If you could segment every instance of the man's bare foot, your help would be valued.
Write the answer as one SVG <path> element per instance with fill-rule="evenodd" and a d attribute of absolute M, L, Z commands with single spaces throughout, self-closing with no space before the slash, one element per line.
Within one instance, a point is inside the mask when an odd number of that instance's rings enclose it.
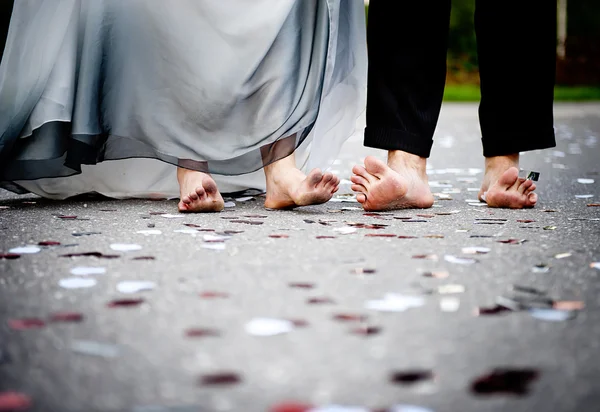
<path fill-rule="evenodd" d="M 518 177 L 519 154 L 514 155 L 485 158 L 485 173 L 479 195 L 479 199 L 487 203 L 489 207 L 520 209 L 533 207 L 537 201 L 537 194 L 533 192 L 536 188 L 535 182 Z"/>
<path fill-rule="evenodd" d="M 331 199 L 334 193 L 338 190 L 340 181 L 339 178 L 331 173 L 323 173 L 318 169 L 313 169 L 307 176 L 296 168 L 294 155 L 293 154 L 264 168 L 266 179 L 266 199 L 264 204 L 266 208 L 277 209 L 287 209 L 302 206 L 325 203 Z"/>
<path fill-rule="evenodd" d="M 178 205 L 179 212 L 218 212 L 224 209 L 224 201 L 218 190 L 216 183 L 209 174 L 190 170 L 178 167 L 177 176 L 180 188 L 180 201 Z"/>
<path fill-rule="evenodd" d="M 390 151 L 388 155 L 388 165 L 372 156 L 365 158 L 365 167 L 357 165 L 352 168 L 354 175 L 350 178 L 353 184 L 351 188 L 358 193 L 357 198 L 365 210 L 370 211 L 415 208 L 428 208 L 433 205 L 434 199 L 430 190 L 426 173 L 426 159 L 402 151 Z"/>

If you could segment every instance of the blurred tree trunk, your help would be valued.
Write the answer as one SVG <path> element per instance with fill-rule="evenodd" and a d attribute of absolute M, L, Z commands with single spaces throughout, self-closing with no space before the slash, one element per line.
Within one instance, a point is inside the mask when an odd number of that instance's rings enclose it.
<path fill-rule="evenodd" d="M 564 60 L 566 56 L 566 47 L 565 47 L 567 35 L 567 0 L 558 0 L 558 12 L 557 31 L 558 37 L 557 50 L 557 54 L 559 59 Z"/>

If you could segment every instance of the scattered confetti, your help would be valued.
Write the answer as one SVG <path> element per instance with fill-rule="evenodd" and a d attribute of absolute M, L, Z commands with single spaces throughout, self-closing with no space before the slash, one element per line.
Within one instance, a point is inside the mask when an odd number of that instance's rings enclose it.
<path fill-rule="evenodd" d="M 71 268 L 70 272 L 72 275 L 81 276 L 98 275 L 107 273 L 106 272 L 106 268 L 102 267 L 76 267 L 72 269 Z"/>
<path fill-rule="evenodd" d="M 241 219 L 239 220 L 230 220 L 231 223 L 239 223 L 251 225 L 261 225 L 265 222 L 260 221 L 246 220 Z"/>
<path fill-rule="evenodd" d="M 317 238 L 315 239 L 334 239 L 337 237 L 333 236 L 320 235 L 315 237 Z"/>
<path fill-rule="evenodd" d="M 441 312 L 457 312 L 460 306 L 460 299 L 453 297 L 444 297 L 440 300 L 439 304 Z"/>
<path fill-rule="evenodd" d="M 469 258 L 463 258 L 450 255 L 444 255 L 444 260 L 450 263 L 452 263 L 464 265 L 469 265 L 479 262 L 475 259 Z"/>
<path fill-rule="evenodd" d="M 42 249 L 36 246 L 22 246 L 24 247 L 19 247 L 10 249 L 8 253 L 17 254 L 32 254 L 39 253 Z"/>
<path fill-rule="evenodd" d="M 47 324 L 43 320 L 36 318 L 22 318 L 20 319 L 9 319 L 7 323 L 10 328 L 14 330 L 20 330 L 37 329 L 42 328 Z"/>
<path fill-rule="evenodd" d="M 118 292 L 126 294 L 130 294 L 139 293 L 139 292 L 153 290 L 156 286 L 156 282 L 146 281 L 122 281 L 117 284 L 116 288 Z"/>
<path fill-rule="evenodd" d="M 272 318 L 254 318 L 245 325 L 245 329 L 248 334 L 256 336 L 273 336 L 291 332 L 294 328 L 294 323 L 288 320 Z"/>
<path fill-rule="evenodd" d="M 506 314 L 511 311 L 510 309 L 500 305 L 494 305 L 496 306 L 488 307 L 481 307 L 476 310 L 476 315 L 484 315 L 482 316 L 493 315 Z"/>
<path fill-rule="evenodd" d="M 134 251 L 141 250 L 143 246 L 136 244 L 111 244 L 110 247 L 112 250 L 119 251 Z"/>
<path fill-rule="evenodd" d="M 70 277 L 72 278 L 64 278 L 59 281 L 59 286 L 66 289 L 76 289 L 89 288 L 95 286 L 97 283 L 96 279 L 90 278 Z"/>
<path fill-rule="evenodd" d="M 289 235 L 283 234 L 272 234 L 268 236 L 271 238 L 278 239 L 282 238 L 284 239 L 289 238 Z"/>
<path fill-rule="evenodd" d="M 593 184 L 595 182 L 594 179 L 584 178 L 578 178 L 577 181 L 578 183 L 583 184 Z"/>
<path fill-rule="evenodd" d="M 394 238 L 398 237 L 394 234 L 382 233 L 369 233 L 364 235 L 366 236 L 364 237 L 370 237 L 387 238 Z"/>
<path fill-rule="evenodd" d="M 587 207 L 600 207 L 600 203 L 590 203 L 592 204 L 587 204 Z"/>
<path fill-rule="evenodd" d="M 128 307 L 137 306 L 143 303 L 144 302 L 144 298 L 133 298 L 129 299 L 117 299 L 113 300 L 106 305 L 111 308 L 120 307 Z"/>
<path fill-rule="evenodd" d="M 46 240 L 48 241 L 42 241 L 38 242 L 38 246 L 57 246 L 61 245 L 61 243 L 56 241 L 52 241 Z"/>
<path fill-rule="evenodd" d="M 32 407 L 32 403 L 30 397 L 24 394 L 16 392 L 10 391 L 6 391 L 4 392 L 0 392 L 0 412 L 9 412 L 26 411 Z"/>
<path fill-rule="evenodd" d="M 120 347 L 116 345 L 92 341 L 86 340 L 76 340 L 70 343 L 70 347 L 73 352 L 80 354 L 105 358 L 115 358 L 119 356 L 120 352 Z"/>
<path fill-rule="evenodd" d="M 538 371 L 531 369 L 517 369 L 497 368 L 489 373 L 475 379 L 471 385 L 471 391 L 477 394 L 483 395 L 504 394 L 524 395 L 528 393 L 530 384 L 539 377 Z"/>
<path fill-rule="evenodd" d="M 530 219 L 529 219 L 518 219 L 517 222 L 520 223 L 532 223 L 537 221 Z"/>
<path fill-rule="evenodd" d="M 12 253 L 0 253 L 0 259 L 7 260 L 12 260 L 20 258 L 20 254 Z"/>
<path fill-rule="evenodd" d="M 387 293 L 382 300 L 370 300 L 365 303 L 365 308 L 378 311 L 389 312 L 402 312 L 412 308 L 423 306 L 425 303 L 425 298 L 418 296 L 403 295 L 391 293 Z"/>
<path fill-rule="evenodd" d="M 357 232 L 357 230 L 356 228 L 345 226 L 347 227 L 341 227 L 333 229 L 333 231 L 334 231 L 341 234 L 349 234 Z"/>
<path fill-rule="evenodd" d="M 447 285 L 442 285 L 438 286 L 437 291 L 440 294 L 453 294 L 464 293 L 466 289 L 465 286 L 458 284 L 445 284 Z"/>
<path fill-rule="evenodd" d="M 491 249 L 487 247 L 479 247 L 476 246 L 472 247 L 466 247 L 462 248 L 462 253 L 465 254 L 485 254 L 490 253 Z"/>
<path fill-rule="evenodd" d="M 553 309 L 537 308 L 529 309 L 529 314 L 533 317 L 541 320 L 558 322 L 556 321 L 563 321 L 567 320 L 572 319 L 576 316 L 576 311 L 572 310 Z"/>
<path fill-rule="evenodd" d="M 66 257 L 70 258 L 77 257 L 92 257 L 104 259 L 115 259 L 120 257 L 120 255 L 106 255 L 102 253 L 98 252 L 84 252 L 82 253 L 75 253 L 60 255 L 60 257 Z"/>
<path fill-rule="evenodd" d="M 132 258 L 132 260 L 155 260 L 155 257 L 153 256 L 140 256 Z"/>
<path fill-rule="evenodd" d="M 500 240 L 496 241 L 499 243 L 515 245 L 516 244 L 521 244 L 527 242 L 527 240 L 525 239 L 518 239 L 510 238 L 512 239 Z"/>

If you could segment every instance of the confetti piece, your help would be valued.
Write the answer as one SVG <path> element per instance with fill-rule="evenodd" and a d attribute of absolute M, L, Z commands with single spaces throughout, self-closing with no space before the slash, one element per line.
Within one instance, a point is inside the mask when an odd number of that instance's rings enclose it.
<path fill-rule="evenodd" d="M 549 272 L 550 268 L 548 265 L 544 264 L 538 264 L 533 267 L 532 268 L 532 272 L 535 273 L 545 273 Z"/>
<path fill-rule="evenodd" d="M 446 278 L 449 276 L 449 272 L 445 271 L 432 271 L 423 273 L 424 278 L 425 277 L 429 277 L 433 278 L 442 279 Z"/>
<path fill-rule="evenodd" d="M 590 263 L 590 268 L 594 268 L 600 270 L 600 262 L 594 262 Z"/>
<path fill-rule="evenodd" d="M 236 203 L 232 201 L 228 201 L 224 203 L 224 207 L 227 208 L 232 208 L 236 207 Z"/>
<path fill-rule="evenodd" d="M 141 250 L 143 246 L 136 244 L 111 244 L 110 247 L 112 250 L 119 251 L 134 251 Z"/>
<path fill-rule="evenodd" d="M 583 184 L 593 184 L 595 182 L 594 179 L 582 178 L 578 178 L 577 181 L 578 183 Z"/>
<path fill-rule="evenodd" d="M 347 227 L 341 227 L 333 229 L 333 231 L 334 231 L 341 234 L 349 234 L 357 232 L 357 230 L 356 228 L 345 226 Z"/>
<path fill-rule="evenodd" d="M 582 195 L 575 195 L 575 198 L 582 199 L 588 199 L 593 197 L 595 195 L 591 194 L 586 194 Z"/>
<path fill-rule="evenodd" d="M 10 249 L 8 253 L 17 254 L 32 254 L 39 253 L 42 249 L 36 246 L 25 246 L 23 247 L 19 247 Z"/>
<path fill-rule="evenodd" d="M 132 258 L 132 260 L 155 260 L 155 257 L 153 256 L 140 256 Z"/>
<path fill-rule="evenodd" d="M 512 311 L 504 306 L 498 305 L 494 305 L 496 306 L 488 307 L 481 307 L 476 310 L 476 315 L 480 316 L 495 315 L 506 314 Z"/>
<path fill-rule="evenodd" d="M 240 219 L 238 220 L 230 220 L 231 223 L 238 223 L 252 225 L 261 225 L 265 222 L 260 221 L 246 220 Z"/>
<path fill-rule="evenodd" d="M 0 412 L 9 412 L 26 411 L 32 407 L 32 403 L 30 397 L 24 394 L 16 392 L 10 391 L 6 391 L 4 392 L 0 392 Z"/>
<path fill-rule="evenodd" d="M 564 253 L 560 253 L 555 255 L 554 258 L 557 259 L 562 259 L 567 258 L 571 256 L 572 256 L 572 254 L 568 252 Z"/>
<path fill-rule="evenodd" d="M 337 237 L 333 236 L 320 235 L 315 237 L 317 238 L 315 239 L 334 239 Z"/>
<path fill-rule="evenodd" d="M 12 253 L 0 253 L 0 259 L 7 260 L 14 260 L 20 258 L 20 254 Z"/>
<path fill-rule="evenodd" d="M 252 196 L 246 196 L 244 197 L 240 197 L 235 199 L 235 201 L 242 202 L 251 201 L 249 200 L 254 200 L 256 199 Z"/>
<path fill-rule="evenodd" d="M 117 299 L 113 300 L 107 304 L 107 307 L 111 308 L 122 307 L 130 307 L 137 306 L 143 303 L 145 299 L 141 298 L 132 298 L 128 299 Z"/>
<path fill-rule="evenodd" d="M 526 180 L 538 181 L 540 176 L 540 172 L 530 171 L 526 174 Z"/>
<path fill-rule="evenodd" d="M 161 217 L 169 219 L 176 219 L 183 218 L 186 216 L 183 214 L 171 214 L 165 213 L 167 214 L 160 214 Z M 154 213 L 150 213 L 151 215 Z"/>
<path fill-rule="evenodd" d="M 479 262 L 475 259 L 469 258 L 463 258 L 450 255 L 444 255 L 444 260 L 450 263 L 452 263 L 464 265 L 469 265 Z"/>
<path fill-rule="evenodd" d="M 135 233 L 146 235 L 144 236 L 154 235 L 158 235 L 162 234 L 162 231 L 155 229 L 149 229 L 145 230 L 140 230 Z"/>
<path fill-rule="evenodd" d="M 351 273 L 358 274 L 372 274 L 376 273 L 376 269 L 372 268 L 355 268 L 355 269 L 351 271 Z"/>
<path fill-rule="evenodd" d="M 440 294 L 451 294 L 464 293 L 466 289 L 465 286 L 458 284 L 445 284 L 447 285 L 442 285 L 438 286 L 437 291 Z"/>
<path fill-rule="evenodd" d="M 537 221 L 530 219 L 529 219 L 518 219 L 517 222 L 520 223 L 532 223 Z"/>
<path fill-rule="evenodd" d="M 529 310 L 529 314 L 533 317 L 542 320 L 555 322 L 564 321 L 572 319 L 576 316 L 576 311 L 570 310 L 547 309 L 543 308 L 533 308 Z"/>
<path fill-rule="evenodd" d="M 531 369 L 518 369 L 496 368 L 489 373 L 475 379 L 471 385 L 471 391 L 476 394 L 484 395 L 503 394 L 510 394 L 522 396 L 528 393 L 530 384 L 539 377 L 538 371 Z"/>
<path fill-rule="evenodd" d="M 441 312 L 457 312 L 460 306 L 460 301 L 458 298 L 452 297 L 445 297 L 441 299 L 440 300 L 439 304 Z"/>
<path fill-rule="evenodd" d="M 70 273 L 77 276 L 83 276 L 96 275 L 105 274 L 106 272 L 106 268 L 100 267 L 76 267 L 72 269 L 71 268 Z"/>
<path fill-rule="evenodd" d="M 415 259 L 419 259 L 436 261 L 438 260 L 438 256 L 434 254 L 422 254 L 420 255 L 413 255 L 412 258 Z"/>
<path fill-rule="evenodd" d="M 289 235 L 283 234 L 273 234 L 269 235 L 270 238 L 279 239 L 284 239 L 289 238 Z"/>
<path fill-rule="evenodd" d="M 216 337 L 220 336 L 220 332 L 216 329 L 210 328 L 190 328 L 185 331 L 185 335 L 188 337 L 196 338 L 203 337 Z"/>
<path fill-rule="evenodd" d="M 292 282 L 288 284 L 290 288 L 307 289 L 312 289 L 316 286 L 312 283 L 302 282 Z"/>
<path fill-rule="evenodd" d="M 389 293 L 387 293 L 382 300 L 370 300 L 365 303 L 365 308 L 378 311 L 389 312 L 402 312 L 412 308 L 423 306 L 425 303 L 425 298 L 418 296 L 412 296 Z"/>
<path fill-rule="evenodd" d="M 600 203 L 590 203 L 592 204 L 587 204 L 587 207 L 600 207 Z"/>
<path fill-rule="evenodd" d="M 487 247 L 479 247 L 476 246 L 472 247 L 466 247 L 462 248 L 462 253 L 465 254 L 485 254 L 490 253 L 491 249 Z"/>
<path fill-rule="evenodd" d="M 367 316 L 362 314 L 342 313 L 338 313 L 340 314 L 335 314 L 333 317 L 334 320 L 342 322 L 363 322 L 367 320 Z"/>
<path fill-rule="evenodd" d="M 224 299 L 229 297 L 229 294 L 224 292 L 214 291 L 205 291 L 200 293 L 199 292 L 199 297 L 205 299 Z"/>
<path fill-rule="evenodd" d="M 78 237 L 87 236 L 98 235 L 103 234 L 100 232 L 74 232 L 76 233 L 72 233 L 72 236 Z"/>
<path fill-rule="evenodd" d="M 307 299 L 306 303 L 309 304 L 335 304 L 335 302 L 333 299 L 326 297 L 312 297 Z"/>
<path fill-rule="evenodd" d="M 271 318 L 260 318 L 254 318 L 245 325 L 245 329 L 248 334 L 255 336 L 273 336 L 291 332 L 294 328 L 294 323 L 288 320 Z"/>
<path fill-rule="evenodd" d="M 355 406 L 347 406 L 341 405 L 333 404 L 331 405 L 321 406 L 310 409 L 308 412 L 370 412 L 369 409 L 361 407 Z"/>
<path fill-rule="evenodd" d="M 580 301 L 555 301 L 553 304 L 553 308 L 557 310 L 571 311 L 584 309 L 585 305 L 584 302 Z"/>
<path fill-rule="evenodd" d="M 515 245 L 516 244 L 521 244 L 527 242 L 527 240 L 525 239 L 516 239 L 510 238 L 512 239 L 500 240 L 496 241 L 499 243 Z"/>
<path fill-rule="evenodd" d="M 200 246 L 205 249 L 216 250 L 225 250 L 226 246 L 225 243 L 204 243 Z"/>
<path fill-rule="evenodd" d="M 397 371 L 392 373 L 389 380 L 393 383 L 404 385 L 413 385 L 424 381 L 428 381 L 434 379 L 434 375 L 432 371 L 423 369 L 413 369 L 415 370 Z"/>
<path fill-rule="evenodd" d="M 119 356 L 120 352 L 120 347 L 116 345 L 92 341 L 86 340 L 76 340 L 70 343 L 70 347 L 73 352 L 80 354 L 99 357 L 106 358 L 115 358 Z"/>
<path fill-rule="evenodd" d="M 366 236 L 364 237 L 369 237 L 388 238 L 394 238 L 398 237 L 394 234 L 393 234 L 381 233 L 383 234 L 377 233 L 369 233 L 364 235 Z"/>
<path fill-rule="evenodd" d="M 73 215 L 57 215 L 56 217 L 60 219 L 67 220 L 73 220 L 77 219 L 77 216 Z"/>
<path fill-rule="evenodd" d="M 38 242 L 38 246 L 57 246 L 61 245 L 61 243 L 56 241 L 51 241 L 47 240 L 49 241 L 44 241 Z"/>
<path fill-rule="evenodd" d="M 116 288 L 118 292 L 126 294 L 131 294 L 138 293 L 144 291 L 148 291 L 153 290 L 156 286 L 156 282 L 146 281 L 122 281 L 117 284 Z"/>
<path fill-rule="evenodd" d="M 51 322 L 74 323 L 83 321 L 84 317 L 83 314 L 76 312 L 56 312 L 58 313 L 51 314 L 49 318 Z"/>
<path fill-rule="evenodd" d="M 304 403 L 291 401 L 282 402 L 274 405 L 269 409 L 269 412 L 309 412 L 312 406 Z"/>
<path fill-rule="evenodd" d="M 441 239 L 442 239 L 446 236 L 439 234 L 431 234 L 423 236 L 423 238 Z"/>
<path fill-rule="evenodd" d="M 352 329 L 351 332 L 353 334 L 363 336 L 369 336 L 379 334 L 382 330 L 382 328 L 377 326 L 362 326 Z"/>
<path fill-rule="evenodd" d="M 406 235 L 401 235 L 397 237 L 400 239 L 414 239 L 418 238 L 416 236 Z"/>
<path fill-rule="evenodd" d="M 72 277 L 70 278 L 64 278 L 58 281 L 59 286 L 66 289 L 76 289 L 89 288 L 95 286 L 98 282 L 93 278 L 88 278 Z"/>
<path fill-rule="evenodd" d="M 37 329 L 45 327 L 46 325 L 44 321 L 40 319 L 36 318 L 23 318 L 19 319 L 9 319 L 7 323 L 9 327 L 14 330 L 22 330 Z"/>
<path fill-rule="evenodd" d="M 66 257 L 70 258 L 77 257 L 92 257 L 106 259 L 115 259 L 120 257 L 120 255 L 105 255 L 99 252 L 85 252 L 81 253 L 75 253 L 60 255 L 60 257 Z"/>

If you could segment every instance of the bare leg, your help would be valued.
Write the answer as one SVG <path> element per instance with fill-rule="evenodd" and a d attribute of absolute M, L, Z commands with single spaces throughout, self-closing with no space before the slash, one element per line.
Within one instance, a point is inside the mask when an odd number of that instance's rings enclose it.
<path fill-rule="evenodd" d="M 284 209 L 315 204 L 319 204 L 327 202 L 338 189 L 340 179 L 331 173 L 323 173 L 318 169 L 313 169 L 307 176 L 296 168 L 294 153 L 269 165 L 264 168 L 267 189 L 266 196 L 265 207 L 275 209 Z"/>
<path fill-rule="evenodd" d="M 216 183 L 209 174 L 190 170 L 179 167 L 177 171 L 177 177 L 180 188 L 180 200 L 178 207 L 180 212 L 218 212 L 224 209 L 224 201 L 218 190 Z"/>
<path fill-rule="evenodd" d="M 485 173 L 479 195 L 479 199 L 486 202 L 491 207 L 518 209 L 532 207 L 537 203 L 537 194 L 533 191 L 537 188 L 533 181 L 518 177 L 519 169 L 519 154 L 512 154 L 514 155 L 489 157 L 485 158 Z"/>
<path fill-rule="evenodd" d="M 365 166 L 355 166 L 352 170 L 354 174 L 351 178 L 353 191 L 358 192 L 357 199 L 362 205 L 364 209 L 369 211 L 414 208 L 428 208 L 432 206 L 434 200 L 429 187 L 426 172 L 426 158 L 401 151 L 396 150 L 388 152 L 388 165 L 369 155 L 365 160 Z"/>

